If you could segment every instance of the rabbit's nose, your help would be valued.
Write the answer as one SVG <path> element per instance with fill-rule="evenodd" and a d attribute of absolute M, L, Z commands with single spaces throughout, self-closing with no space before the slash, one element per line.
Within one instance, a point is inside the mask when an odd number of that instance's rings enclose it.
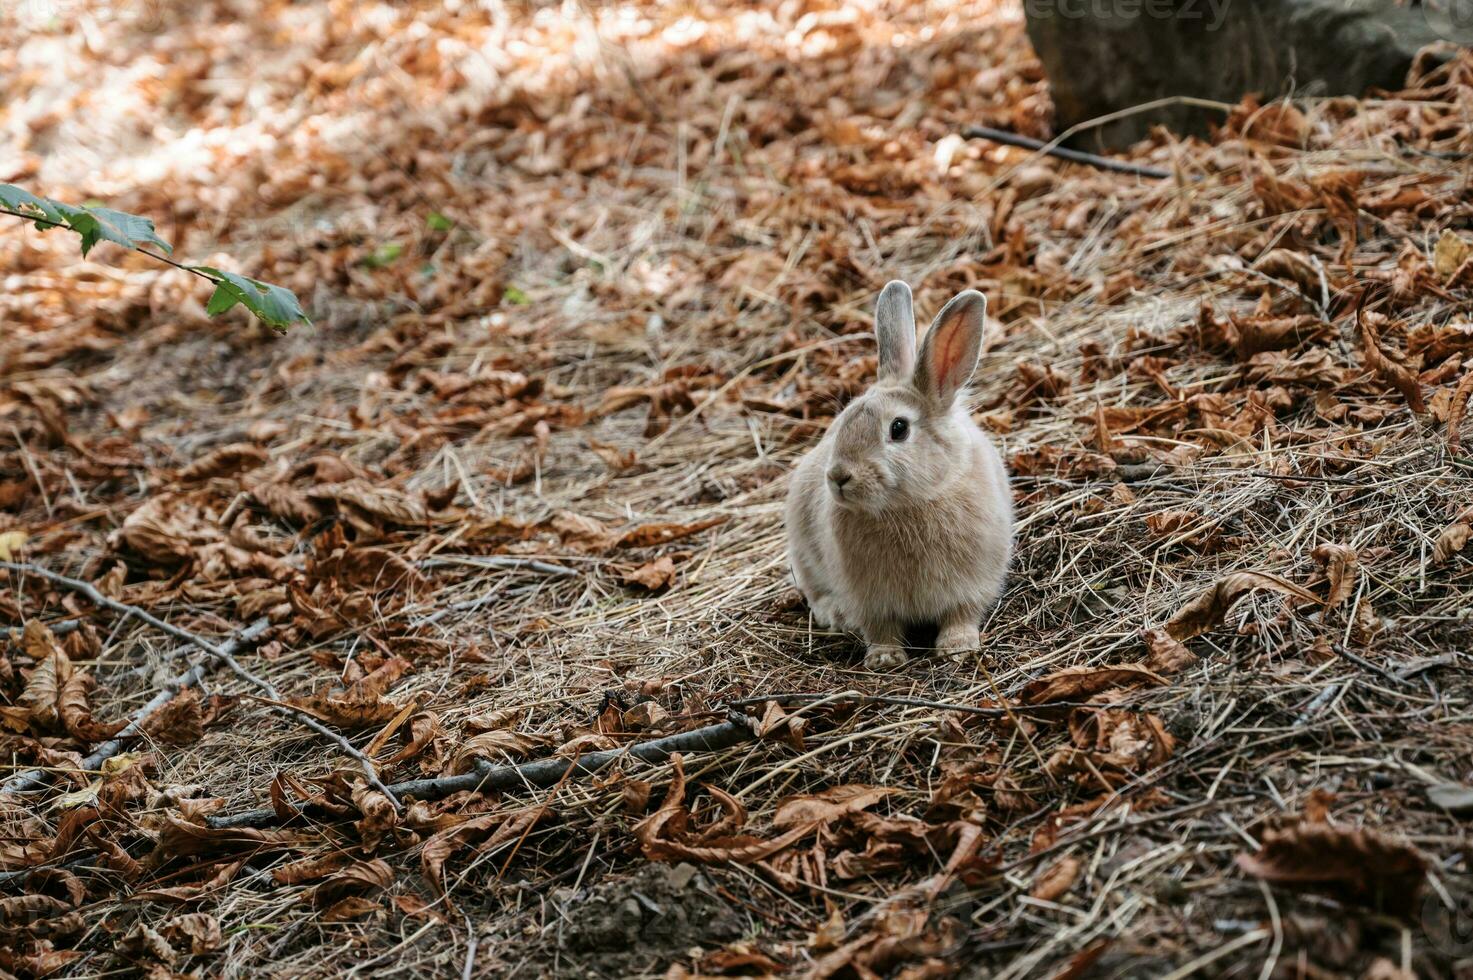
<path fill-rule="evenodd" d="M 833 486 L 835 490 L 841 493 L 844 487 L 850 480 L 852 476 L 848 469 L 842 466 L 836 465 L 828 470 L 827 477 Z"/>

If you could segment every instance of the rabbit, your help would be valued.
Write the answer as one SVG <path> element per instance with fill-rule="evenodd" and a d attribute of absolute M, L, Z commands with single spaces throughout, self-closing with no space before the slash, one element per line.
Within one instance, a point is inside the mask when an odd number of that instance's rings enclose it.
<path fill-rule="evenodd" d="M 976 290 L 965 290 L 945 305 L 923 338 L 917 357 L 912 292 L 903 281 L 892 281 L 881 291 L 875 314 L 880 366 L 876 384 L 842 410 L 820 442 L 797 464 L 787 491 L 785 517 L 788 553 L 796 585 L 807 601 L 815 624 L 860 632 L 866 644 L 865 666 L 873 671 L 905 665 L 904 628 L 910 624 L 935 624 L 938 650 L 953 655 L 978 649 L 980 619 L 1002 594 L 1013 550 L 1013 505 L 1007 470 L 993 443 L 971 419 L 961 394 L 980 359 L 987 300 Z"/>

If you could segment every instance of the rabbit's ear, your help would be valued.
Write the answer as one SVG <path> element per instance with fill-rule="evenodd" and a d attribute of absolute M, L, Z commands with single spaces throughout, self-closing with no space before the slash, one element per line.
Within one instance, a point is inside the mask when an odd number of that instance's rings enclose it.
<path fill-rule="evenodd" d="M 904 281 L 894 280 L 885 285 L 878 299 L 875 316 L 879 355 L 879 378 L 889 380 L 904 380 L 910 377 L 914 368 L 916 353 L 916 331 L 911 290 Z"/>
<path fill-rule="evenodd" d="M 922 395 L 942 409 L 950 407 L 957 393 L 969 380 L 979 359 L 985 321 L 986 299 L 979 291 L 967 290 L 954 297 L 941 311 L 922 340 L 919 362 L 915 371 L 915 386 Z"/>

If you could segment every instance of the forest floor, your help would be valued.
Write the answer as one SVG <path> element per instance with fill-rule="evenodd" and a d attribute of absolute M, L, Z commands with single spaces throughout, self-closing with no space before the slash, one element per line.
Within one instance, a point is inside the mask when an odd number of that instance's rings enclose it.
<path fill-rule="evenodd" d="M 1473 957 L 1468 816 L 1473 809 L 1473 457 L 1463 409 L 1473 384 L 1473 219 L 1468 206 L 1473 59 L 1455 60 L 1377 98 L 1233 106 L 1210 141 L 1157 136 L 1127 155 L 1172 177 L 1117 175 L 958 135 L 973 123 L 1050 137 L 1050 98 L 1015 4 L 976 0 L 522 6 L 265 0 L 23 3 L 0 14 L 2 182 L 153 216 L 178 255 L 293 287 L 316 321 L 278 337 L 237 311 L 211 321 L 198 280 L 107 244 L 81 261 L 74 238 L 14 221 L 0 229 L 0 544 L 12 559 L 92 583 L 111 607 L 33 570 L 0 572 L 0 625 L 29 625 L 0 655 L 0 976 L 1060 976 L 1451 977 Z M 989 296 L 991 341 L 974 380 L 973 405 L 1013 470 L 1019 547 L 1008 593 L 981 627 L 981 656 L 867 673 L 857 638 L 814 630 L 785 568 L 781 505 L 786 472 L 874 372 L 872 302 L 888 278 L 910 281 L 923 319 L 967 286 Z M 631 759 L 545 785 L 391 798 L 368 783 L 363 760 L 385 784 L 620 748 L 736 718 L 752 738 L 660 763 Z M 204 651 L 261 619 L 265 634 L 238 643 L 238 663 L 274 695 L 223 668 L 152 716 L 120 755 L 93 769 L 81 761 Z M 253 827 L 219 827 L 219 818 L 264 806 Z"/>

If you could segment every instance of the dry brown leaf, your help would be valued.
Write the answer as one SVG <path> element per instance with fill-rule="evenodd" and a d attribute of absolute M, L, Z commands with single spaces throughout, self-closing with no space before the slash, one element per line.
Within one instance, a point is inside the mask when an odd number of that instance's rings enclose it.
<path fill-rule="evenodd" d="M 778 804 L 772 820 L 773 826 L 779 828 L 828 824 L 848 814 L 866 809 L 897 791 L 891 788 L 854 784 L 834 787 L 816 794 L 790 797 Z"/>
<path fill-rule="evenodd" d="M 496 764 L 502 764 L 527 758 L 535 751 L 548 745 L 550 740 L 542 736 L 517 733 L 503 728 L 474 735 L 465 741 L 455 751 L 450 762 L 450 773 L 457 774 L 471 771 L 478 760 L 486 760 Z"/>
<path fill-rule="evenodd" d="M 411 716 L 406 723 L 409 735 L 403 746 L 387 760 L 387 764 L 394 765 L 410 760 L 416 760 L 421 772 L 438 771 L 443 763 L 445 732 L 438 715 L 431 711 L 421 711 Z"/>
<path fill-rule="evenodd" d="M 1259 589 L 1266 589 L 1309 602 L 1320 603 L 1319 597 L 1300 586 L 1271 573 L 1256 571 L 1244 571 L 1227 574 L 1176 612 L 1163 627 L 1170 637 L 1180 641 L 1205 633 L 1219 625 L 1233 605 L 1248 592 Z"/>
<path fill-rule="evenodd" d="M 1324 339 L 1331 334 L 1330 326 L 1316 316 L 1275 317 L 1254 315 L 1245 317 L 1232 317 L 1232 342 L 1240 358 L 1247 360 L 1262 352 L 1287 350 Z"/>
<path fill-rule="evenodd" d="M 1398 360 L 1393 360 L 1380 345 L 1379 328 L 1387 323 L 1385 316 L 1372 312 L 1367 312 L 1358 317 L 1359 321 L 1358 329 L 1363 358 L 1368 369 L 1384 382 L 1401 392 L 1413 412 L 1425 413 L 1427 409 L 1423 397 L 1419 380 L 1415 372 Z"/>
<path fill-rule="evenodd" d="M 305 711 L 323 722 L 347 731 L 355 731 L 383 726 L 401 710 L 401 705 L 378 694 L 361 692 L 335 692 L 327 690 L 309 696 L 291 699 L 288 703 Z"/>
<path fill-rule="evenodd" d="M 613 473 L 621 473 L 634 467 L 638 460 L 637 452 L 633 449 L 620 449 L 616 446 L 601 442 L 589 436 L 588 441 L 589 447 L 605 464 Z"/>
<path fill-rule="evenodd" d="M 1083 865 L 1077 857 L 1065 855 L 1039 872 L 1030 890 L 1030 896 L 1041 901 L 1055 902 L 1071 889 Z"/>
<path fill-rule="evenodd" d="M 1165 678 L 1142 666 L 1124 665 L 1097 668 L 1089 667 L 1073 667 L 1060 670 L 1033 681 L 1025 686 L 1020 697 L 1028 704 L 1039 704 L 1057 701 L 1083 700 L 1094 694 L 1112 688 L 1143 684 L 1150 686 L 1164 686 L 1169 683 Z"/>
<path fill-rule="evenodd" d="M 669 556 L 663 556 L 621 574 L 621 578 L 624 583 L 630 585 L 637 585 L 653 592 L 668 588 L 676 582 L 677 572 L 673 559 Z"/>
<path fill-rule="evenodd" d="M 500 811 L 477 816 L 435 834 L 426 841 L 421 852 L 422 874 L 434 893 L 452 907 L 444 887 L 443 865 L 459 849 L 474 843 L 482 854 L 495 854 L 502 845 L 519 840 L 549 813 L 548 808 L 540 806 L 508 814 Z"/>
<path fill-rule="evenodd" d="M 637 823 L 633 831 L 647 859 L 659 861 L 689 861 L 695 863 L 750 863 L 772 855 L 786 848 L 812 831 L 813 827 L 805 824 L 775 838 L 765 840 L 750 834 L 736 835 L 713 839 L 710 835 L 692 834 L 686 829 L 690 815 L 684 800 L 686 783 L 681 754 L 675 753 L 670 760 L 674 775 L 664 801 L 657 811 Z M 695 842 L 686 842 L 693 837 Z"/>
<path fill-rule="evenodd" d="M 403 526 L 407 527 L 422 526 L 429 521 L 429 513 L 423 502 L 393 489 L 376 486 L 362 479 L 354 479 L 346 482 L 314 487 L 308 491 L 308 499 L 317 502 L 335 503 L 345 515 L 372 530 L 378 527 Z"/>
<path fill-rule="evenodd" d="M 1314 263 L 1301 252 L 1284 248 L 1274 248 L 1266 253 L 1254 263 L 1254 268 L 1267 275 L 1296 283 L 1306 296 L 1318 296 L 1321 286 L 1321 273 Z"/>
<path fill-rule="evenodd" d="M 637 548 L 650 547 L 669 543 L 721 524 L 727 519 L 723 515 L 684 524 L 676 523 L 662 523 L 642 525 L 622 534 L 617 541 L 617 547 Z"/>
<path fill-rule="evenodd" d="M 628 730 L 646 730 L 657 726 L 669 714 L 655 701 L 651 700 L 642 702 L 623 712 L 622 717 L 623 726 Z"/>
<path fill-rule="evenodd" d="M 1438 240 L 1434 248 L 1433 267 L 1439 279 L 1444 283 L 1450 283 L 1464 263 L 1473 255 L 1473 245 L 1451 230 L 1444 230 Z"/>
<path fill-rule="evenodd" d="M 778 739 L 784 741 L 798 751 L 804 751 L 804 735 L 807 725 L 807 718 L 790 714 L 775 701 L 769 701 L 764 706 L 762 715 L 753 727 L 754 734 L 760 739 Z"/>
<path fill-rule="evenodd" d="M 387 862 L 381 859 L 369 861 L 359 861 L 333 873 L 325 880 L 309 889 L 302 897 L 316 908 L 326 908 L 351 895 L 361 896 L 389 887 L 394 882 L 394 872 Z"/>
<path fill-rule="evenodd" d="M 191 955 L 199 955 L 212 951 L 220 946 L 223 940 L 222 930 L 219 921 L 212 915 L 200 912 L 171 917 L 159 928 L 162 935 L 174 944 L 186 946 Z"/>
<path fill-rule="evenodd" d="M 1352 596 L 1356 588 L 1360 557 L 1354 549 L 1333 543 L 1324 543 L 1317 546 L 1310 555 L 1324 568 L 1329 584 L 1329 589 L 1324 601 L 1324 608 L 1329 609 L 1339 606 Z"/>
<path fill-rule="evenodd" d="M 250 492 L 258 504 L 274 516 L 290 524 L 304 527 L 322 519 L 323 509 L 303 492 L 283 483 L 265 483 L 253 487 Z"/>
<path fill-rule="evenodd" d="M 1441 531 L 1435 543 L 1432 558 L 1433 564 L 1442 564 L 1451 559 L 1453 555 L 1459 553 L 1464 549 L 1473 533 L 1473 508 L 1471 508 Z"/>
<path fill-rule="evenodd" d="M 1450 398 L 1446 420 L 1448 432 L 1448 447 L 1451 454 L 1457 454 L 1460 448 L 1462 422 L 1467 412 L 1470 399 L 1473 399 L 1473 364 L 1470 364 Z"/>
<path fill-rule="evenodd" d="M 401 556 L 382 548 L 372 547 L 337 548 L 326 558 L 309 563 L 308 576 L 314 579 L 335 579 L 347 586 L 369 590 L 376 593 L 391 590 L 416 590 L 427 584 L 423 575 Z"/>
<path fill-rule="evenodd" d="M 1149 654 L 1143 665 L 1153 672 L 1166 676 L 1176 673 L 1196 663 L 1198 658 L 1188 650 L 1186 646 L 1161 629 L 1142 629 L 1142 637 L 1146 644 Z"/>
<path fill-rule="evenodd" d="M 335 873 L 353 863 L 354 859 L 345 852 L 333 852 L 322 856 L 302 859 L 276 868 L 272 871 L 272 877 L 279 883 L 287 885 L 295 885 L 318 880 Z"/>
<path fill-rule="evenodd" d="M 1326 890 L 1341 899 L 1380 909 L 1395 916 L 1412 913 L 1425 876 L 1426 860 L 1410 845 L 1371 829 L 1345 829 L 1329 824 L 1302 822 L 1284 829 L 1265 831 L 1258 853 L 1238 856 L 1237 863 L 1247 874 L 1283 886 Z"/>
<path fill-rule="evenodd" d="M 201 482 L 212 478 L 234 476 L 265 464 L 269 459 L 268 453 L 251 443 L 237 443 L 220 447 L 193 461 L 178 472 L 177 479 L 183 483 Z"/>
<path fill-rule="evenodd" d="M 1160 512 L 1146 516 L 1144 520 L 1147 527 L 1153 534 L 1162 537 L 1171 537 L 1202 523 L 1203 515 L 1195 511 L 1186 509 L 1177 509 Z"/>

